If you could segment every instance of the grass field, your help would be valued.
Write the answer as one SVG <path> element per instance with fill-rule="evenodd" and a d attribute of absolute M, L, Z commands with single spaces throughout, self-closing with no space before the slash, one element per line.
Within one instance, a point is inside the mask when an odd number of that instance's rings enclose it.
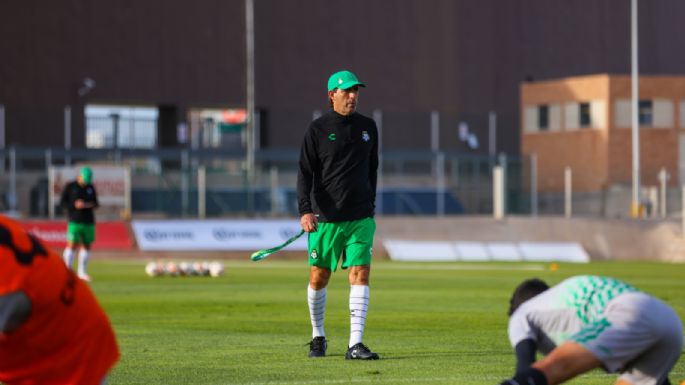
<path fill-rule="evenodd" d="M 272 259 L 260 262 L 226 261 L 226 276 L 219 278 L 190 277 L 184 278 L 150 278 L 145 275 L 142 261 L 92 261 L 91 272 L 95 280 L 92 286 L 114 325 L 123 357 L 110 375 L 108 384 L 497 384 L 513 372 L 514 358 L 506 336 L 506 312 L 511 291 L 522 279 L 537 276 L 553 284 L 571 275 L 590 273 L 617 277 L 665 300 L 685 319 L 685 265 L 638 262 L 597 262 L 582 265 L 562 264 L 557 271 L 551 271 L 546 264 L 500 263 L 409 263 L 375 262 L 373 266 L 369 315 L 364 342 L 381 355 L 381 360 L 370 362 L 345 361 L 344 354 L 349 334 L 348 287 L 345 270 L 334 274 L 329 285 L 326 330 L 329 346 L 327 358 L 307 359 L 311 330 L 306 302 L 307 263 Z M 595 371 L 575 380 L 573 384 L 613 384 L 614 376 Z M 685 378 L 685 358 L 680 359 L 670 378 L 676 385 Z"/>

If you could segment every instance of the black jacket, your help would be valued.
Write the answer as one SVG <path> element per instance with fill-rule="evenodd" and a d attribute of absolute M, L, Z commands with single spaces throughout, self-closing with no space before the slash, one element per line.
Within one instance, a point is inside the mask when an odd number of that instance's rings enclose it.
<path fill-rule="evenodd" d="M 378 133 L 376 125 L 373 120 L 358 113 L 344 116 L 332 111 L 311 122 L 301 147 L 297 185 L 299 215 L 315 213 L 321 222 L 338 222 L 355 220 L 374 216 L 378 161 Z"/>
<path fill-rule="evenodd" d="M 95 224 L 94 212 L 94 208 L 81 209 L 77 209 L 74 204 L 77 199 L 81 199 L 87 203 L 95 203 L 95 207 L 98 207 L 97 195 L 94 186 L 91 184 L 84 186 L 79 185 L 78 181 L 72 181 L 66 185 L 61 197 L 61 206 L 68 211 L 68 221 L 83 224 Z"/>

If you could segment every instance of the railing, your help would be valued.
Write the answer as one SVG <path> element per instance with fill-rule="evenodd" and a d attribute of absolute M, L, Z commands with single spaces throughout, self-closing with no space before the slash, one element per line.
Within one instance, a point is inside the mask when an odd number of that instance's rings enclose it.
<path fill-rule="evenodd" d="M 129 213 L 138 216 L 193 218 L 239 216 L 297 216 L 296 189 L 298 150 L 262 150 L 255 153 L 256 170 L 252 178 L 248 177 L 244 152 L 239 150 L 211 149 L 137 149 L 99 149 L 25 148 L 0 149 L 0 210 L 26 217 L 49 217 L 47 173 L 52 166 L 103 165 L 121 165 L 130 168 L 131 205 Z M 507 215 L 563 215 L 572 207 L 572 215 L 607 217 L 628 216 L 630 197 L 629 187 L 614 186 L 602 192 L 566 194 L 562 192 L 536 192 L 536 164 L 530 158 L 499 156 L 495 157 L 446 152 L 385 150 L 380 155 L 376 212 L 380 215 L 493 215 L 493 167 L 500 165 L 503 171 L 503 212 Z M 665 196 L 666 206 L 657 210 L 666 216 L 680 214 L 680 190 L 670 189 L 658 196 Z"/>
<path fill-rule="evenodd" d="M 263 150 L 256 153 L 256 170 L 253 180 L 248 179 L 243 151 L 172 149 L 149 150 L 139 149 L 74 149 L 70 151 L 60 148 L 23 148 L 10 148 L 0 151 L 0 209 L 31 217 L 44 217 L 48 216 L 47 187 L 48 170 L 53 166 L 104 165 L 125 165 L 131 170 L 131 209 L 133 215 L 155 215 L 175 217 L 220 216 L 283 216 L 296 214 L 297 150 Z M 491 167 L 503 159 L 443 152 L 401 151 L 385 151 L 380 155 L 377 212 L 382 215 L 405 214 L 424 215 L 487 214 L 491 207 Z M 518 158 L 507 158 L 508 175 L 521 175 L 517 169 L 523 164 Z M 526 207 L 525 203 L 516 202 L 512 208 Z M 521 182 L 512 182 L 513 187 Z"/>

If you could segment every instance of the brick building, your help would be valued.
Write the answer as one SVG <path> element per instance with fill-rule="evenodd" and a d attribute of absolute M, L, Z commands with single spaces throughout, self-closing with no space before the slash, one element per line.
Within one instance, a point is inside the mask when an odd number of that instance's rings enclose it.
<path fill-rule="evenodd" d="M 521 84 L 521 152 L 526 155 L 537 154 L 538 184 L 540 191 L 564 191 L 564 168 L 571 167 L 573 174 L 573 190 L 581 192 L 593 192 L 602 190 L 613 185 L 630 184 L 632 179 L 631 78 L 627 75 L 597 74 Z M 669 186 L 685 183 L 685 76 L 641 76 L 639 82 L 640 159 L 641 185 L 658 185 L 658 173 L 663 167 L 670 175 Z"/>

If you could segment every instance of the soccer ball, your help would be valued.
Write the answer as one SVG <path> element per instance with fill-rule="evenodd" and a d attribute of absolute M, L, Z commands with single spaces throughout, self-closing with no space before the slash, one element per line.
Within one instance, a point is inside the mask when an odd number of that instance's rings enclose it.
<path fill-rule="evenodd" d="M 145 269 L 146 274 L 151 277 L 156 277 L 161 275 L 164 274 L 164 266 L 161 264 L 157 262 L 150 262 L 146 264 Z"/>
<path fill-rule="evenodd" d="M 198 262 L 194 262 L 193 264 L 192 262 L 192 274 L 195 275 L 202 275 L 202 263 Z"/>
<path fill-rule="evenodd" d="M 220 262 L 216 262 L 216 261 L 209 264 L 209 272 L 211 276 L 211 277 L 215 277 L 215 278 L 223 275 L 224 273 L 224 265 Z"/>
<path fill-rule="evenodd" d="M 185 276 L 189 276 L 193 274 L 193 269 L 192 265 L 188 262 L 182 261 L 178 266 L 179 271 L 180 275 Z"/>
<path fill-rule="evenodd" d="M 207 276 L 210 275 L 210 263 L 206 261 L 203 261 L 199 270 L 198 269 L 198 274 L 203 276 Z"/>
<path fill-rule="evenodd" d="M 178 266 L 175 262 L 171 261 L 166 264 L 165 271 L 169 276 L 176 276 L 179 274 L 179 270 Z"/>

